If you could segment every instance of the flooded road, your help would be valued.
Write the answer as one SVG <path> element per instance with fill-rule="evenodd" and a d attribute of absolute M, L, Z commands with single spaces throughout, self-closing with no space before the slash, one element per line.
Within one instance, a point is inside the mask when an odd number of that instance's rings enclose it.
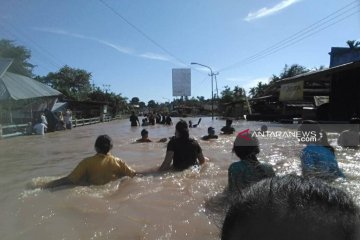
<path fill-rule="evenodd" d="M 209 141 L 199 141 L 204 153 L 210 160 L 204 167 L 190 169 L 182 172 L 159 174 L 143 177 L 125 178 L 100 186 L 63 188 L 55 191 L 43 190 L 37 187 L 43 183 L 66 175 L 84 158 L 94 154 L 94 143 L 98 135 L 107 134 L 113 138 L 114 144 L 112 154 L 121 158 L 135 170 L 144 170 L 160 166 L 165 156 L 166 143 L 133 143 L 140 135 L 141 127 L 131 127 L 128 119 L 75 128 L 71 130 L 51 133 L 41 136 L 26 136 L 0 140 L 0 198 L 1 202 L 0 239 L 140 239 L 144 240 L 163 239 L 219 239 L 220 230 L 209 215 L 204 205 L 206 200 L 223 191 L 227 183 L 227 168 L 237 158 L 231 151 L 235 135 L 219 135 L 219 140 Z M 296 139 L 259 138 L 261 151 L 258 160 L 272 164 L 278 176 L 291 173 L 301 174 L 299 154 L 304 146 L 299 144 Z M 335 149 L 338 162 L 347 178 L 338 180 L 332 183 L 348 192 L 360 203 L 360 150 L 346 149 L 337 146 L 336 140 L 339 134 L 335 132 L 327 132 L 330 143 Z M 207 127 L 214 126 L 217 134 L 226 121 L 203 118 L 200 127 L 190 129 L 190 135 L 198 139 L 207 133 Z M 150 139 L 156 140 L 174 135 L 174 126 L 155 125 L 147 127 Z M 234 121 L 233 125 L 238 132 L 249 128 L 253 130 L 259 129 L 263 122 Z M 272 123 L 268 123 L 269 130 L 287 130 L 290 126 Z M 197 122 L 197 118 L 192 118 L 192 122 Z"/>

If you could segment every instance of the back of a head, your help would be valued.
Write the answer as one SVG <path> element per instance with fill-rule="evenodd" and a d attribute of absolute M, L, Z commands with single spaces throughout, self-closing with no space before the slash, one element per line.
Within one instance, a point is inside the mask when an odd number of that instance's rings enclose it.
<path fill-rule="evenodd" d="M 213 127 L 209 127 L 208 130 L 208 134 L 211 135 L 215 135 L 215 129 Z"/>
<path fill-rule="evenodd" d="M 268 129 L 269 128 L 265 125 L 262 125 L 261 127 L 261 131 L 266 132 Z"/>
<path fill-rule="evenodd" d="M 320 239 L 333 240 L 360 240 L 359 229 L 360 231 L 359 207 L 355 205 L 354 201 L 343 191 L 328 185 L 324 182 L 314 179 L 307 179 L 293 175 L 269 178 L 256 183 L 250 187 L 239 197 L 232 204 L 226 216 L 222 230 L 222 240 L 238 239 L 247 240 L 255 240 L 270 239 L 283 240 L 287 239 L 298 240 L 316 240 Z"/>
<path fill-rule="evenodd" d="M 239 133 L 236 138 L 233 145 L 233 150 L 237 156 L 241 159 L 246 159 L 249 155 L 253 154 L 257 155 L 260 151 L 259 146 L 259 142 L 257 138 L 253 133 L 252 131 L 251 131 L 243 133 Z"/>
<path fill-rule="evenodd" d="M 232 120 L 231 119 L 227 119 L 226 122 L 226 126 L 231 126 L 232 124 Z"/>
<path fill-rule="evenodd" d="M 107 135 L 100 135 L 96 140 L 95 145 L 95 149 L 97 153 L 107 154 L 112 148 L 113 147 L 113 143 L 111 137 Z"/>
<path fill-rule="evenodd" d="M 148 131 L 145 129 L 144 128 L 141 132 L 141 136 L 143 136 L 143 137 L 148 135 Z"/>
<path fill-rule="evenodd" d="M 177 132 L 178 132 L 179 136 L 179 138 L 184 139 L 190 138 L 189 137 L 189 132 L 188 125 L 185 120 L 180 120 L 176 125 L 175 127 Z"/>
<path fill-rule="evenodd" d="M 298 130 L 299 134 L 298 139 L 300 143 L 304 143 L 306 144 L 313 143 L 317 143 L 320 141 L 321 137 L 321 133 L 322 131 L 318 122 L 311 120 L 305 120 L 300 126 Z"/>

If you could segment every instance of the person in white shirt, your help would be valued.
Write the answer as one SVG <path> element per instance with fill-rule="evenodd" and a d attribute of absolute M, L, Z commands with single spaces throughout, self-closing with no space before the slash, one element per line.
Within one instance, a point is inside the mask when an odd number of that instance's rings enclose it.
<path fill-rule="evenodd" d="M 44 135 L 45 133 L 45 129 L 47 129 L 47 126 L 43 123 L 40 121 L 39 122 L 35 124 L 33 128 L 35 132 L 35 134 L 40 135 Z"/>
<path fill-rule="evenodd" d="M 66 128 L 68 129 L 72 129 L 72 113 L 70 109 L 67 109 L 65 114 L 64 121 L 65 119 Z"/>
<path fill-rule="evenodd" d="M 48 124 L 47 119 L 44 112 L 42 112 L 41 115 L 41 122 L 47 126 Z"/>

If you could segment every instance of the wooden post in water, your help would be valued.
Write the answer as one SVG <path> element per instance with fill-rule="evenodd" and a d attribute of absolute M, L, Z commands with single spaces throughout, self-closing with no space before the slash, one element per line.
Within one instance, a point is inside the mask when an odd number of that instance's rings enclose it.
<path fill-rule="evenodd" d="M 2 125 L 0 123 L 0 139 L 2 139 L 3 132 L 2 129 Z"/>

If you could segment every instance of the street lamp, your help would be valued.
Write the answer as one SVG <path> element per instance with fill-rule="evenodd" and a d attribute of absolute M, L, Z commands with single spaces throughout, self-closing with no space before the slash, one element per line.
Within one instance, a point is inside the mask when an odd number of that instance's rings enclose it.
<path fill-rule="evenodd" d="M 213 76 L 215 75 L 212 70 L 209 66 L 194 62 L 191 62 L 191 65 L 197 65 L 202 66 L 209 69 L 210 71 L 210 75 L 208 76 L 211 76 L 211 88 L 212 104 L 212 109 L 211 107 L 212 113 L 212 121 L 214 118 L 214 99 L 213 95 L 214 97 L 213 92 Z"/>

